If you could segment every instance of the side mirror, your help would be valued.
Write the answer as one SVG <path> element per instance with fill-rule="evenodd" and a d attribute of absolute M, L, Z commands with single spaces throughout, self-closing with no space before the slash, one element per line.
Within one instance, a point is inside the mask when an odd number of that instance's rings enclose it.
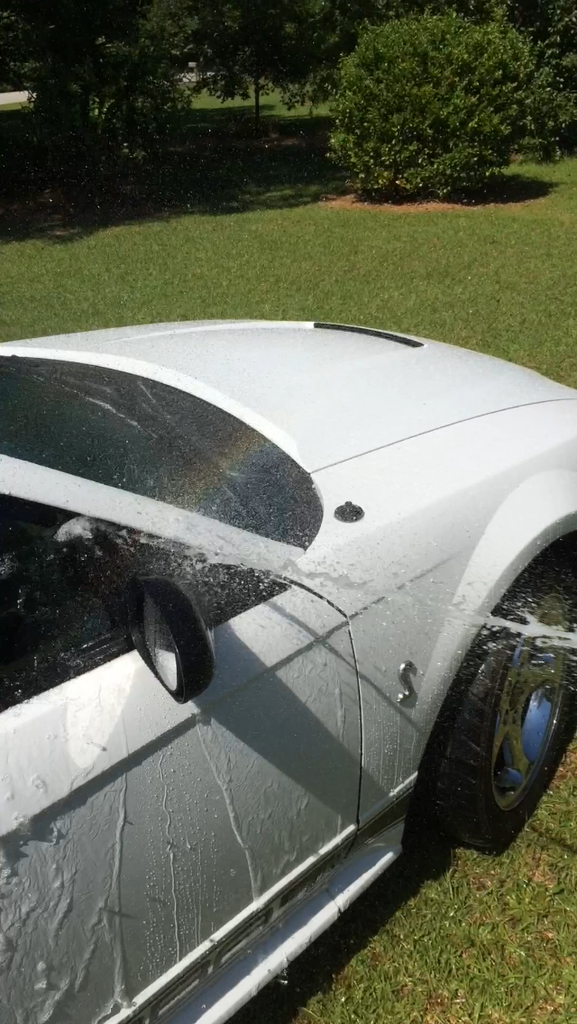
<path fill-rule="evenodd" d="M 182 703 L 199 695 L 209 683 L 213 675 L 215 665 L 212 639 L 200 612 L 188 595 L 173 580 L 157 577 L 149 578 L 135 577 L 128 587 L 129 626 L 136 649 L 149 668 L 177 702 Z"/>

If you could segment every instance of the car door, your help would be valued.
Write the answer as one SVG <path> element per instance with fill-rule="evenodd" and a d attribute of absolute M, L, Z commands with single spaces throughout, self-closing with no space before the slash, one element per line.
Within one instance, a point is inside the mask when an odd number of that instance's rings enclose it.
<path fill-rule="evenodd" d="M 163 986 L 184 974 L 189 988 L 215 966 L 215 948 L 234 954 L 253 917 L 283 892 L 303 885 L 324 858 L 344 855 L 356 827 L 360 753 L 357 679 L 347 622 L 335 609 L 303 589 L 254 568 L 186 556 L 183 545 L 113 520 L 89 517 L 70 495 L 83 493 L 85 482 L 59 474 L 59 483 L 71 483 L 63 507 L 28 492 L 25 498 L 2 492 L 0 471 L 0 993 L 4 1024 L 88 1024 L 117 1016 L 125 1007 L 163 1001 Z M 197 591 L 213 635 L 217 668 L 208 688 L 193 702 L 177 704 L 134 651 L 127 632 L 122 596 L 125 580 L 135 571 L 171 572 L 175 568 Z"/>

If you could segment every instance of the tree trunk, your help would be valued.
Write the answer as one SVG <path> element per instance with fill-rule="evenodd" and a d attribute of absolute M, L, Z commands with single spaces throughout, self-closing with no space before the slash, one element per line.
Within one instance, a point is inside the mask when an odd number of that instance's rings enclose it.
<path fill-rule="evenodd" d="M 255 134 L 258 130 L 260 125 L 260 93 L 261 89 L 260 84 L 260 78 L 255 75 L 254 84 L 254 114 Z"/>

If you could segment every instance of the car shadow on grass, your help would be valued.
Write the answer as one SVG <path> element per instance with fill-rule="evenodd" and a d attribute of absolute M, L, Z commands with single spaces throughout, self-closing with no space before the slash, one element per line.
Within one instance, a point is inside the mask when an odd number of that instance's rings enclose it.
<path fill-rule="evenodd" d="M 452 846 L 416 808 L 405 829 L 404 852 L 388 871 L 379 879 L 318 939 L 290 965 L 280 984 L 278 980 L 271 983 L 233 1017 L 233 1024 L 290 1024 L 297 1019 L 310 998 L 328 991 L 346 968 L 354 956 L 365 948 L 370 941 L 405 903 L 415 896 L 426 882 L 440 878 L 452 866 Z"/>

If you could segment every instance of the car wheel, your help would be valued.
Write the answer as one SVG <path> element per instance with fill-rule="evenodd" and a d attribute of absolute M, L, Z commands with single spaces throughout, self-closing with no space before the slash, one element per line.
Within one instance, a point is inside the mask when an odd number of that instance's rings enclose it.
<path fill-rule="evenodd" d="M 553 776 L 574 733 L 576 721 L 576 662 L 567 633 L 574 632 L 577 603 L 576 573 L 570 561 L 545 553 L 523 574 L 492 615 L 511 624 L 484 627 L 464 663 L 455 687 L 456 698 L 438 733 L 434 800 L 438 819 L 453 838 L 484 850 L 501 851 L 513 840 L 531 816 Z"/>

